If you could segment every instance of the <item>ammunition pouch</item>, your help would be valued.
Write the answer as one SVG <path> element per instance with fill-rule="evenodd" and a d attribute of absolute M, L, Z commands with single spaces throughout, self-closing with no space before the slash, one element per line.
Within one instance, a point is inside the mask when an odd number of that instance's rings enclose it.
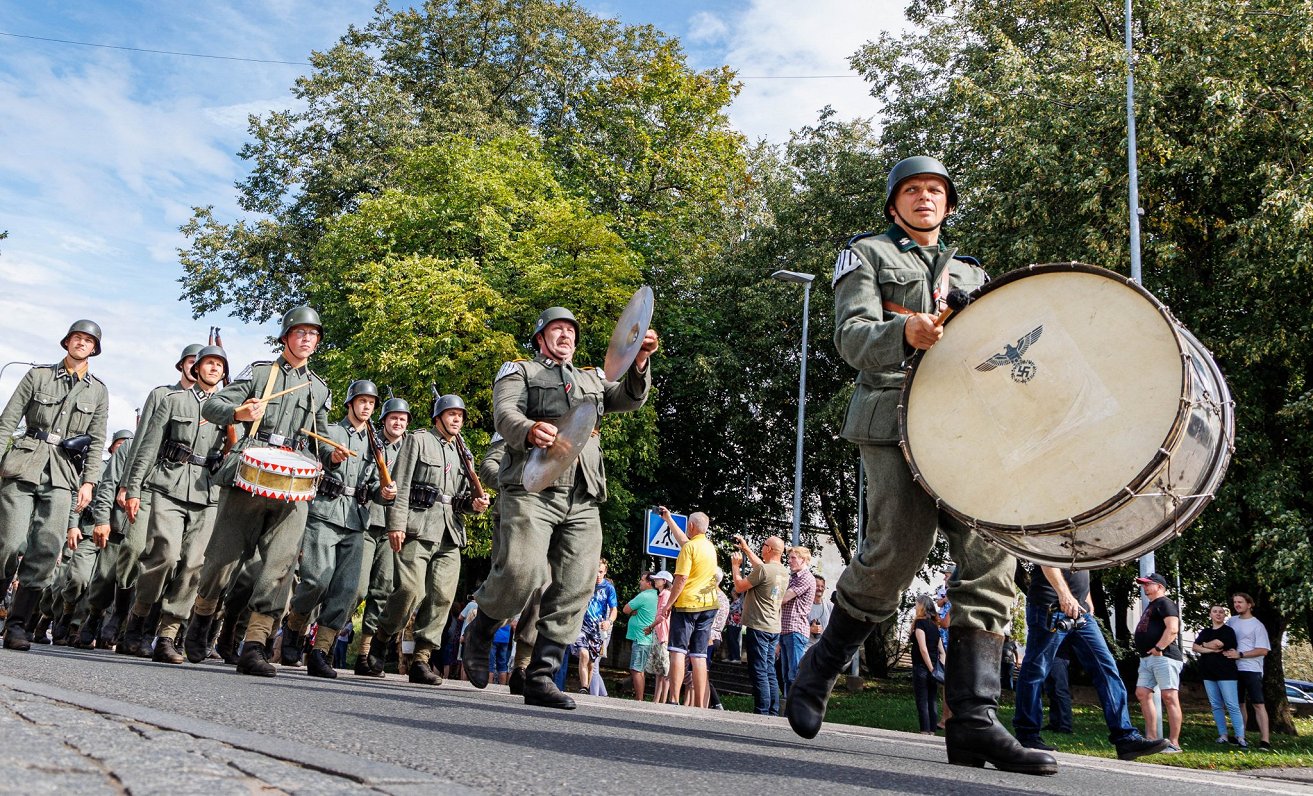
<path fill-rule="evenodd" d="M 410 507 L 416 509 L 428 509 L 438 503 L 451 504 L 452 500 L 451 496 L 444 495 L 435 485 L 420 483 L 412 485 L 409 498 Z"/>

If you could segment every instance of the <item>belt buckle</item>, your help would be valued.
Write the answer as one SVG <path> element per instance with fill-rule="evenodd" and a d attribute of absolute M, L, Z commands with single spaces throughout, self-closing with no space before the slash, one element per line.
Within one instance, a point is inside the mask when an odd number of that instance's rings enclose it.
<path fill-rule="evenodd" d="M 46 435 L 45 440 L 48 444 L 57 445 L 63 440 L 63 436 L 57 433 L 48 433 Z"/>
<path fill-rule="evenodd" d="M 269 435 L 268 441 L 272 446 L 279 447 L 289 447 L 288 443 L 289 439 L 283 435 L 271 432 Z"/>

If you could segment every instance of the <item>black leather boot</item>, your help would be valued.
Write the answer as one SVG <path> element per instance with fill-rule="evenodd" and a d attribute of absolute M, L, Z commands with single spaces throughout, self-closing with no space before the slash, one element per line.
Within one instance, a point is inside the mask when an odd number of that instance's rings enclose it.
<path fill-rule="evenodd" d="M 42 614 L 36 623 L 30 637 L 32 643 L 47 645 L 51 644 L 49 633 L 52 623 L 50 617 Z"/>
<path fill-rule="evenodd" d="M 1057 774 L 1057 761 L 1047 752 L 1025 748 L 997 720 L 998 699 L 1001 690 L 1000 669 L 1004 636 L 977 629 L 955 626 L 950 629 L 946 670 L 945 693 L 951 717 L 946 723 L 946 744 L 948 760 L 953 765 L 983 767 L 987 762 L 1002 771 L 1040 775 Z"/>
<path fill-rule="evenodd" d="M 387 642 L 386 638 L 371 637 L 370 651 L 366 653 L 361 653 L 357 655 L 354 672 L 357 676 L 378 677 L 384 677 L 383 660 L 375 657 L 373 651 L 375 644 L 383 644 Z"/>
<path fill-rule="evenodd" d="M 557 688 L 554 677 L 565 658 L 565 645 L 552 642 L 540 634 L 535 643 L 531 660 L 526 670 L 524 686 L 524 704 L 570 710 L 575 709 L 576 705 L 574 699 Z M 487 662 L 486 657 L 484 664 L 486 673 Z"/>
<path fill-rule="evenodd" d="M 442 685 L 443 679 L 432 667 L 429 661 L 412 660 L 408 670 L 408 682 L 433 686 Z"/>
<path fill-rule="evenodd" d="M 325 652 L 317 648 L 312 648 L 306 658 L 307 675 L 329 679 L 336 679 L 338 675 Z"/>
<path fill-rule="evenodd" d="M 177 650 L 174 638 L 161 636 L 156 640 L 151 658 L 155 662 L 171 664 L 181 664 L 187 659 Z"/>
<path fill-rule="evenodd" d="M 128 618 L 135 596 L 135 587 L 131 588 L 116 588 L 114 596 L 114 609 L 108 619 L 102 624 L 98 638 L 98 644 L 103 649 L 108 649 L 119 641 L 120 637 Z"/>
<path fill-rule="evenodd" d="M 98 642 L 97 632 L 99 627 L 99 622 L 94 618 L 90 618 L 79 631 L 76 637 L 70 636 L 70 642 L 73 647 L 80 649 L 93 649 L 97 648 Z"/>
<path fill-rule="evenodd" d="M 369 671 L 374 672 L 380 677 L 385 676 L 385 669 L 388 657 L 388 650 L 394 646 L 394 639 L 388 636 L 376 635 L 372 640 L 370 650 L 367 657 L 367 664 Z"/>
<path fill-rule="evenodd" d="M 236 648 L 237 644 L 235 637 L 236 631 L 236 622 L 225 613 L 224 617 L 219 624 L 220 628 L 215 641 L 215 650 L 226 664 L 235 665 L 238 659 Z M 211 622 L 212 626 L 216 623 Z"/>
<path fill-rule="evenodd" d="M 485 688 L 489 681 L 489 657 L 493 638 L 501 623 L 489 617 L 483 612 L 479 611 L 472 622 L 468 634 L 462 657 L 463 667 L 470 683 L 477 688 Z"/>
<path fill-rule="evenodd" d="M 524 667 L 516 667 L 511 671 L 508 682 L 509 693 L 513 695 L 523 695 L 525 682 L 526 671 Z"/>
<path fill-rule="evenodd" d="M 187 625 L 187 629 L 183 642 L 183 647 L 187 660 L 195 665 L 204 661 L 208 654 L 208 646 L 209 631 L 214 619 L 214 615 L 204 616 L 193 613 Z"/>
<path fill-rule="evenodd" d="M 20 587 L 13 598 L 6 623 L 3 644 L 4 648 L 19 651 L 30 651 L 31 641 L 26 626 L 29 616 L 39 604 L 42 589 L 27 587 Z"/>
<path fill-rule="evenodd" d="M 269 660 L 268 652 L 264 645 L 253 641 L 243 643 L 242 651 L 237 664 L 237 671 L 242 674 L 265 677 L 276 677 L 277 669 Z"/>
<path fill-rule="evenodd" d="M 796 678 L 789 690 L 783 712 L 795 733 L 804 738 L 814 738 L 821 728 L 830 694 L 840 674 L 874 629 L 876 624 L 854 618 L 839 606 L 834 605 L 829 623 L 819 640 L 807 650 L 800 662 Z"/>
<path fill-rule="evenodd" d="M 222 628 L 227 626 L 225 622 L 219 622 L 212 622 L 210 632 L 207 639 L 207 659 L 223 659 L 226 663 L 226 658 L 217 651 L 218 641 L 218 636 Z"/>
<path fill-rule="evenodd" d="M 285 622 L 282 627 L 282 641 L 280 655 L 280 661 L 284 666 L 299 667 L 303 665 L 302 660 L 304 648 L 305 637 L 301 632 L 292 631 Z"/>
<path fill-rule="evenodd" d="M 156 641 L 153 632 L 159 625 L 160 615 L 162 611 L 162 604 L 157 601 L 152 607 L 145 619 L 141 644 L 137 653 L 138 657 L 152 659 L 154 647 Z"/>
<path fill-rule="evenodd" d="M 51 640 L 54 645 L 59 646 L 65 646 L 69 643 L 70 630 L 70 626 L 73 620 L 73 616 L 71 612 L 66 612 L 59 617 L 57 621 L 52 624 L 51 629 Z"/>
<path fill-rule="evenodd" d="M 145 629 L 147 618 L 131 613 L 128 618 L 124 630 L 123 637 L 116 647 L 116 652 L 126 655 L 135 656 L 140 656 L 144 641 Z"/>

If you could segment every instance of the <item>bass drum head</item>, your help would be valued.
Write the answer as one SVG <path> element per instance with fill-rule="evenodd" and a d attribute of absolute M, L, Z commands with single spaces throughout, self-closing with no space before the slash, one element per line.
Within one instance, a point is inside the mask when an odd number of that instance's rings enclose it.
<path fill-rule="evenodd" d="M 1183 343 L 1165 308 L 1139 286 L 1105 269 L 1075 263 L 1037 266 L 1012 272 L 985 286 L 971 304 L 945 324 L 943 338 L 916 361 L 904 389 L 901 413 L 904 454 L 923 485 L 950 512 L 978 527 L 1008 532 L 1029 532 L 1067 528 L 1109 513 L 1155 471 L 1180 416 L 1187 377 Z"/>

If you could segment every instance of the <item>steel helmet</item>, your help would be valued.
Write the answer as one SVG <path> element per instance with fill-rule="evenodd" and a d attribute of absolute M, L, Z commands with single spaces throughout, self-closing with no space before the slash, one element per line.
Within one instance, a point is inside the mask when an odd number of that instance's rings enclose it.
<path fill-rule="evenodd" d="M 363 379 L 351 382 L 347 391 L 344 406 L 349 406 L 354 399 L 361 396 L 371 396 L 379 399 L 380 395 L 376 385 L 372 381 Z"/>
<path fill-rule="evenodd" d="M 61 346 L 67 350 L 68 345 L 68 341 L 72 334 L 80 332 L 88 335 L 94 338 L 95 342 L 95 347 L 92 356 L 96 356 L 102 353 L 101 341 L 102 337 L 102 331 L 100 325 L 90 320 L 82 319 L 76 321 L 70 326 L 68 331 L 61 341 Z"/>
<path fill-rule="evenodd" d="M 571 311 L 563 307 L 555 306 L 544 310 L 539 317 L 530 338 L 530 344 L 534 351 L 539 351 L 536 338 L 551 322 L 559 320 L 566 320 L 574 326 L 577 340 L 580 332 L 579 323 Z"/>
<path fill-rule="evenodd" d="M 229 363 L 225 352 L 223 348 L 216 345 L 201 346 L 195 354 L 195 359 L 189 369 L 189 375 L 194 380 L 199 381 L 198 372 L 198 367 L 202 360 L 207 357 L 218 357 L 223 363 L 225 375 L 229 372 Z"/>
<path fill-rule="evenodd" d="M 406 414 L 408 418 L 413 417 L 409 403 L 402 398 L 392 397 L 384 402 L 380 414 L 380 418 L 385 418 L 388 414 L 399 412 Z"/>
<path fill-rule="evenodd" d="M 182 351 L 175 365 L 175 369 L 182 372 L 183 362 L 189 357 L 195 357 L 199 358 L 199 353 L 205 346 L 193 343 L 186 346 Z"/>
<path fill-rule="evenodd" d="M 904 181 L 914 176 L 931 175 L 943 178 L 947 184 L 948 207 L 950 211 L 957 207 L 958 197 L 955 186 L 947 170 L 939 160 L 928 156 L 912 156 L 899 161 L 888 174 L 884 214 L 887 220 L 893 221 L 893 215 L 889 209 L 898 186 Z"/>
<path fill-rule="evenodd" d="M 299 325 L 308 325 L 316 327 L 322 336 L 324 330 L 319 314 L 311 307 L 304 305 L 292 309 L 286 312 L 283 317 L 279 340 L 285 343 L 285 337 L 292 328 Z"/>
<path fill-rule="evenodd" d="M 131 440 L 134 436 L 134 431 L 127 429 L 122 429 L 115 432 L 110 442 L 111 446 L 115 443 L 121 440 Z"/>
<path fill-rule="evenodd" d="M 436 398 L 430 418 L 437 418 L 445 411 L 453 409 L 459 409 L 463 414 L 467 414 L 465 403 L 459 395 L 455 394 L 447 394 Z"/>

